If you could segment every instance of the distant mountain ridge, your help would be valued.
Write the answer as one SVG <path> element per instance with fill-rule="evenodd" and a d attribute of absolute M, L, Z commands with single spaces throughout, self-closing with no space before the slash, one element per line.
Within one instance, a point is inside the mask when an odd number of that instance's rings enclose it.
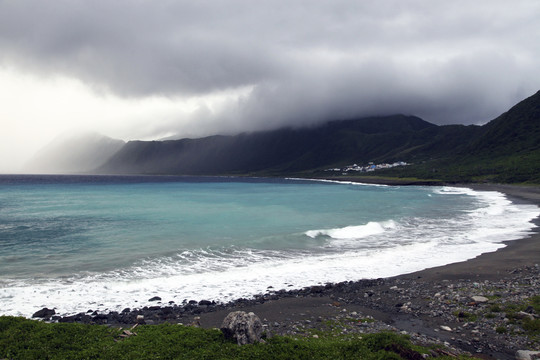
<path fill-rule="evenodd" d="M 242 173 L 278 173 L 303 171 L 341 163 L 364 161 L 386 157 L 395 152 L 424 144 L 425 140 L 422 131 L 436 126 L 413 116 L 396 115 L 387 117 L 334 121 L 319 126 L 299 129 L 287 128 L 271 131 L 245 133 L 233 136 L 213 136 L 204 138 L 146 142 L 138 141 L 129 142 L 98 171 L 108 173 L 122 173 L 212 175 Z"/>
<path fill-rule="evenodd" d="M 540 153 L 540 92 L 524 100 L 494 120 L 483 126 L 446 125 L 440 127 L 413 116 L 400 115 L 331 121 L 322 125 L 297 129 L 289 128 L 227 136 L 213 136 L 197 139 L 188 139 L 161 141 L 130 141 L 96 170 L 100 173 L 117 174 L 229 175 L 271 175 L 314 174 L 326 168 L 355 163 L 406 161 L 417 165 L 402 171 L 404 176 L 411 176 L 460 181 L 475 181 L 475 176 L 496 179 L 500 172 L 522 173 L 515 178 L 506 175 L 506 181 L 528 181 L 537 165 L 530 164 Z"/>
<path fill-rule="evenodd" d="M 140 174 L 183 175 L 326 176 L 323 169 L 339 167 L 355 163 L 407 161 L 413 165 L 379 173 L 384 176 L 442 180 L 450 182 L 484 181 L 540 183 L 540 91 L 516 105 L 500 116 L 483 126 L 448 125 L 439 127 L 414 116 L 398 115 L 329 121 L 322 125 L 300 128 L 286 128 L 227 136 L 218 135 L 201 138 L 159 141 L 131 141 L 127 143 L 97 135 L 55 142 L 38 154 L 29 165 L 40 172 L 59 173 Z"/>

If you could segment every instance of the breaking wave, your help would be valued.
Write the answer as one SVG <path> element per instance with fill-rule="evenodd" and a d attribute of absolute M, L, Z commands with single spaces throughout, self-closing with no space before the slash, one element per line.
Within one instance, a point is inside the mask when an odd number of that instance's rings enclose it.
<path fill-rule="evenodd" d="M 396 229 L 396 223 L 391 220 L 383 222 L 369 222 L 365 225 L 351 226 L 340 228 L 317 230 L 310 230 L 305 233 L 308 237 L 314 238 L 321 236 L 327 236 L 334 239 L 338 239 L 342 240 L 347 239 L 359 239 L 374 235 L 383 234 L 387 229 Z"/>

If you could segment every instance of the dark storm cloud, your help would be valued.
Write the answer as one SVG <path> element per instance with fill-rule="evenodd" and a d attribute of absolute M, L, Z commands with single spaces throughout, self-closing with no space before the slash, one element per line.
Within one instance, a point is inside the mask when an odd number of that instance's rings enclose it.
<path fill-rule="evenodd" d="M 540 27 L 537 20 L 540 13 L 540 4 L 536 1 L 428 1 L 241 1 L 49 0 L 0 1 L 0 63 L 44 74 L 62 74 L 78 78 L 97 89 L 104 89 L 126 97 L 201 95 L 247 87 L 254 88 L 250 93 L 218 112 L 209 112 L 197 121 L 221 130 L 225 127 L 250 130 L 288 124 L 302 124 L 334 118 L 401 113 L 414 114 L 437 123 L 477 123 L 489 120 L 516 102 L 540 88 Z"/>
<path fill-rule="evenodd" d="M 213 9 L 211 3 L 201 7 L 202 2 L 100 1 L 22 1 L 0 4 L 0 36 L 4 57 L 39 71 L 66 73 L 126 95 L 201 93 L 254 83 L 272 74 L 278 62 L 258 41 L 251 28 L 240 29 L 234 17 L 238 15 L 226 7 Z"/>

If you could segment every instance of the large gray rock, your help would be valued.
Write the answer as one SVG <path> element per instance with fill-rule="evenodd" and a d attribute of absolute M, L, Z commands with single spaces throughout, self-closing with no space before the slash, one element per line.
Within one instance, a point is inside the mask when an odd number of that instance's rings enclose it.
<path fill-rule="evenodd" d="M 529 360 L 540 359 L 540 351 L 518 350 L 516 354 L 516 360 Z"/>
<path fill-rule="evenodd" d="M 40 318 L 47 319 L 56 314 L 55 310 L 53 309 L 49 309 L 45 307 L 40 310 L 36 312 L 32 315 L 32 318 Z"/>
<path fill-rule="evenodd" d="M 236 311 L 228 314 L 225 318 L 221 326 L 221 330 L 227 339 L 235 339 L 239 345 L 252 344 L 260 341 L 263 328 L 262 323 L 258 316 L 252 312 L 248 313 L 241 311 Z"/>

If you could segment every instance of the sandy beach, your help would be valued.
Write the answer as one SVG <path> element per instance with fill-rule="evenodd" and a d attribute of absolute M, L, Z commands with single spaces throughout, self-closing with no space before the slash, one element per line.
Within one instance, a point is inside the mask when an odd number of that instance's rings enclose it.
<path fill-rule="evenodd" d="M 127 309 L 121 313 L 101 314 L 81 314 L 55 320 L 123 325 L 138 322 L 156 324 L 164 321 L 209 327 L 218 327 L 229 312 L 239 310 L 255 313 L 260 317 L 269 335 L 282 334 L 297 336 L 310 336 L 310 330 L 328 328 L 329 324 L 334 324 L 343 333 L 362 333 L 386 330 L 409 334 L 414 341 L 425 344 L 436 343 L 445 345 L 450 353 L 458 354 L 464 352 L 486 359 L 513 359 L 517 350 L 540 350 L 538 339 L 532 339 L 510 322 L 502 312 L 492 312 L 495 308 L 524 301 L 532 296 L 540 294 L 540 235 L 537 231 L 525 239 L 507 242 L 505 247 L 494 252 L 483 254 L 470 260 L 385 279 L 364 280 L 288 291 L 270 289 L 267 293 L 250 300 L 241 299 L 225 305 L 206 302 L 193 303 L 181 306 L 156 303 L 156 306 L 135 310 Z M 476 190 L 504 192 L 512 201 L 540 204 L 540 188 L 536 187 L 501 185 L 465 185 Z M 486 298 L 477 301 L 473 296 L 480 296 Z M 532 311 L 531 318 L 539 316 Z"/>

